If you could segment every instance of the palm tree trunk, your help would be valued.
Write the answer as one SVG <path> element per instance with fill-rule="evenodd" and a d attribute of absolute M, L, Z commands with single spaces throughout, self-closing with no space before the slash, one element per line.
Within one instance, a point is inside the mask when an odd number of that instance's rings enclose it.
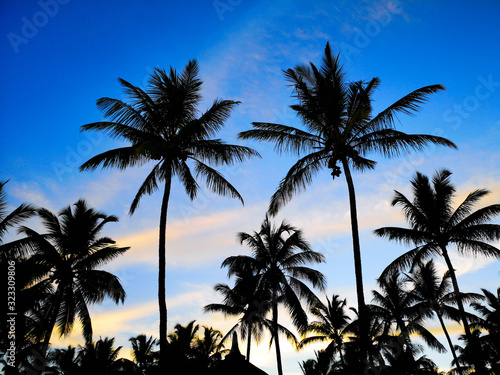
<path fill-rule="evenodd" d="M 474 339 L 470 329 L 461 296 L 456 275 L 455 271 L 452 264 L 445 246 L 441 246 L 442 254 L 445 261 L 449 270 L 453 286 L 458 308 L 460 312 L 461 318 L 463 324 L 468 346 L 472 350 L 471 357 L 473 364 L 475 368 L 475 373 L 480 374 L 487 374 L 486 369 L 484 365 L 480 359 L 480 355 L 474 354 L 478 349 L 479 351 L 479 346 L 474 343 Z"/>
<path fill-rule="evenodd" d="M 58 313 L 60 308 L 62 291 L 61 292 L 60 287 L 58 287 L 54 296 L 54 303 L 50 307 L 45 316 L 48 321 L 47 331 L 45 335 L 41 350 L 41 355 L 45 358 L 47 353 L 54 327 L 55 327 Z"/>
<path fill-rule="evenodd" d="M 345 370 L 345 363 L 343 355 L 343 344 L 342 346 L 343 340 L 339 340 L 341 341 L 338 344 L 337 342 L 337 347 L 339 354 L 343 370 L 344 368 Z"/>
<path fill-rule="evenodd" d="M 165 188 L 162 201 L 160 218 L 159 233 L 159 264 L 158 287 L 159 321 L 160 353 L 160 359 L 159 363 L 160 373 L 167 373 L 167 367 L 166 350 L 167 346 L 167 316 L 166 293 L 166 237 L 167 215 L 170 192 L 171 184 L 171 174 L 168 172 L 165 183 Z"/>
<path fill-rule="evenodd" d="M 354 263 L 355 268 L 356 288 L 358 304 L 359 324 L 361 359 L 363 361 L 368 365 L 368 324 L 364 294 L 361 255 L 358 224 L 355 192 L 354 185 L 347 160 L 343 159 L 342 162 L 348 188 L 349 196 L 352 234 L 353 243 Z"/>
<path fill-rule="evenodd" d="M 247 353 L 246 359 L 248 363 L 250 361 L 250 357 L 251 341 L 251 323 L 248 323 L 247 336 L 248 334 L 247 341 L 247 346 L 246 355 Z"/>
<path fill-rule="evenodd" d="M 444 322 L 441 314 L 437 308 L 435 311 L 442 328 L 449 346 L 451 351 L 451 353 L 456 364 L 458 373 L 463 375 L 463 371 L 458 361 L 454 347 Z"/>
<path fill-rule="evenodd" d="M 274 291 L 273 291 L 273 333 L 275 345 L 277 363 L 278 375 L 283 375 L 282 362 L 279 342 L 278 331 L 278 309 L 277 298 Z"/>

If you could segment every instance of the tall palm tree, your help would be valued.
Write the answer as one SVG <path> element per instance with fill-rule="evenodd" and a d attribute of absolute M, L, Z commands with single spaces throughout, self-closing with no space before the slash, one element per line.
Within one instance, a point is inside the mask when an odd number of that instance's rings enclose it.
<path fill-rule="evenodd" d="M 272 314 L 272 338 L 274 342 L 276 351 L 278 374 L 283 374 L 279 341 L 278 305 L 285 305 L 292 319 L 293 323 L 297 328 L 302 329 L 306 326 L 308 321 L 306 312 L 302 306 L 301 299 L 305 299 L 306 303 L 310 306 L 316 302 L 317 298 L 304 281 L 311 283 L 315 287 L 323 290 L 325 286 L 325 279 L 322 273 L 306 266 L 310 263 L 321 263 L 325 257 L 320 253 L 313 251 L 307 241 L 303 238 L 302 231 L 292 226 L 284 221 L 278 226 L 273 225 L 267 215 L 261 226 L 260 231 L 250 234 L 242 232 L 238 235 L 241 243 L 247 245 L 252 251 L 252 256 L 240 255 L 226 258 L 222 266 L 229 266 L 229 276 L 241 269 L 247 267 L 256 271 L 259 276 L 257 290 L 263 289 L 271 292 L 271 301 L 258 301 L 264 305 L 270 306 Z"/>
<path fill-rule="evenodd" d="M 97 268 L 126 252 L 130 248 L 115 246 L 115 241 L 107 237 L 99 237 L 105 224 L 118 221 L 117 217 L 107 215 L 90 208 L 84 200 L 75 202 L 74 209 L 70 206 L 62 210 L 57 216 L 47 209 L 39 208 L 37 212 L 47 230 L 46 234 L 40 234 L 36 231 L 24 226 L 20 228 L 20 233 L 27 235 L 22 247 L 31 254 L 29 260 L 39 265 L 40 278 L 30 288 L 53 286 L 53 292 L 42 305 L 43 320 L 38 334 L 39 340 L 43 340 L 42 353 L 46 353 L 54 327 L 58 325 L 60 336 L 71 334 L 76 316 L 82 324 L 82 332 L 86 341 L 92 341 L 92 325 L 88 308 L 89 304 L 100 303 L 106 297 L 111 298 L 115 303 L 124 302 L 125 292 L 117 277 L 106 271 Z"/>
<path fill-rule="evenodd" d="M 222 127 L 233 109 L 240 102 L 216 99 L 211 107 L 201 115 L 198 109 L 201 99 L 201 82 L 198 65 L 193 59 L 179 75 L 172 67 L 169 72 L 157 68 L 152 75 L 146 91 L 122 79 L 119 80 L 125 92 L 130 98 L 129 103 L 107 97 L 97 100 L 97 106 L 110 121 L 102 121 L 81 126 L 83 131 L 93 130 L 104 131 L 114 138 L 124 139 L 129 145 L 107 151 L 91 158 L 81 166 L 80 170 L 94 170 L 99 167 L 124 169 L 153 162 L 154 166 L 140 187 L 130 207 L 130 214 L 134 214 L 144 194 L 151 194 L 159 189 L 160 184 L 164 184 L 160 213 L 159 234 L 159 252 L 158 297 L 160 321 L 159 327 L 160 347 L 160 365 L 165 356 L 167 341 L 167 313 L 165 283 L 166 273 L 166 236 L 167 216 L 172 179 L 177 176 L 190 199 L 194 199 L 199 189 L 196 177 L 204 179 L 209 189 L 218 194 L 237 198 L 243 202 L 242 198 L 236 189 L 217 171 L 211 167 L 238 162 L 259 154 L 248 147 L 227 144 L 221 140 L 213 138 Z"/>
<path fill-rule="evenodd" d="M 270 202 L 269 211 L 274 214 L 295 195 L 312 182 L 314 176 L 325 167 L 330 170 L 333 178 L 338 177 L 343 169 L 346 179 L 349 196 L 357 297 L 361 324 L 362 347 L 365 354 L 368 343 L 366 341 L 368 325 L 365 315 L 365 305 L 355 190 L 351 170 L 363 171 L 373 169 L 377 162 L 367 158 L 367 154 L 374 152 L 390 157 L 414 150 L 421 150 L 429 143 L 457 148 L 453 143 L 442 137 L 420 134 L 408 134 L 395 130 L 394 123 L 398 113 L 411 114 L 417 111 L 429 95 L 443 89 L 441 85 L 426 86 L 412 92 L 400 99 L 377 115 L 373 114 L 371 102 L 373 93 L 381 82 L 377 77 L 368 82 L 361 81 L 348 83 L 345 79 L 343 70 L 339 62 L 339 56 L 334 57 L 327 42 L 321 68 L 317 68 L 312 62 L 309 66 L 301 65 L 284 72 L 287 80 L 294 89 L 298 104 L 290 106 L 298 115 L 308 130 L 303 130 L 281 124 L 253 122 L 254 129 L 239 133 L 240 139 L 251 139 L 275 143 L 275 148 L 279 153 L 286 152 L 297 154 L 306 153 L 290 169 L 279 185 Z"/>
<path fill-rule="evenodd" d="M 455 363 L 459 363 L 452 341 L 443 318 L 448 318 L 456 321 L 460 321 L 460 313 L 456 307 L 456 298 L 451 289 L 450 273 L 446 272 L 443 277 L 439 277 L 433 260 L 432 259 L 427 262 L 417 264 L 411 273 L 407 275 L 407 279 L 412 283 L 411 293 L 415 302 L 415 307 L 419 309 L 423 314 L 431 316 L 435 314 L 445 335 L 448 344 Z M 462 293 L 462 301 L 467 302 L 478 301 L 482 297 L 475 293 Z M 463 371 L 458 364 L 458 372 Z"/>
<path fill-rule="evenodd" d="M 343 351 L 345 331 L 350 319 L 346 311 L 346 300 L 341 300 L 339 296 L 334 294 L 331 300 L 326 297 L 327 303 L 326 305 L 322 302 L 319 299 L 311 310 L 311 314 L 318 319 L 309 323 L 304 332 L 314 334 L 305 338 L 301 341 L 299 347 L 318 342 L 329 342 L 324 351 L 332 357 L 337 352 L 340 357 L 340 364 L 345 367 L 345 362 L 343 356 Z"/>
<path fill-rule="evenodd" d="M 468 342 L 474 341 L 464 307 L 455 271 L 449 255 L 449 245 L 454 244 L 459 254 L 466 255 L 480 255 L 500 259 L 500 250 L 487 242 L 493 242 L 500 239 L 500 225 L 489 223 L 491 219 L 500 214 L 500 204 L 492 204 L 474 211 L 474 207 L 478 201 L 490 192 L 485 189 L 478 189 L 469 193 L 463 202 L 454 210 L 452 204 L 456 189 L 450 182 L 451 172 L 444 169 L 436 172 L 432 179 L 432 186 L 428 177 L 418 172 L 411 182 L 414 196 L 412 201 L 397 190 L 391 204 L 401 206 L 410 228 L 385 227 L 375 230 L 376 235 L 400 242 L 408 245 L 412 244 L 416 247 L 397 258 L 385 269 L 384 274 L 411 267 L 434 256 L 442 256 L 446 263 L 451 279 L 455 296 Z M 476 363 L 476 371 L 484 372 L 484 368 L 480 363 Z"/>

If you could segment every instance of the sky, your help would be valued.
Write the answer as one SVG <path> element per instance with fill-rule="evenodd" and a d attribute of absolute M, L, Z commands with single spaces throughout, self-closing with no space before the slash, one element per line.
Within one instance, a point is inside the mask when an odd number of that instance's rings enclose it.
<path fill-rule="evenodd" d="M 281 71 L 311 62 L 319 66 L 327 40 L 341 59 L 349 82 L 379 77 L 382 82 L 374 96 L 374 109 L 377 113 L 411 91 L 430 84 L 443 84 L 447 89 L 431 96 L 416 116 L 399 116 L 396 128 L 408 133 L 423 133 L 444 136 L 456 143 L 458 150 L 430 147 L 421 153 L 387 160 L 378 155 L 370 155 L 378 161 L 375 171 L 354 174 L 358 205 L 365 292 L 368 303 L 382 269 L 407 248 L 373 236 L 373 230 L 383 226 L 406 226 L 399 209 L 389 205 L 395 190 L 411 196 L 409 182 L 417 170 L 428 175 L 441 168 L 451 169 L 459 203 L 471 191 L 481 187 L 492 191 L 480 204 L 500 203 L 500 51 L 498 47 L 500 3 L 496 1 L 341 1 L 261 1 L 257 0 L 143 1 L 52 0 L 26 1 L 5 0 L 0 3 L 0 123 L 1 135 L 0 180 L 7 181 L 8 202 L 13 209 L 25 201 L 57 212 L 83 197 L 97 210 L 118 216 L 120 221 L 106 226 L 103 234 L 132 249 L 105 267 L 119 277 L 128 295 L 123 306 L 107 300 L 91 309 L 94 337 L 115 337 L 125 357 L 130 347 L 127 339 L 142 333 L 158 337 L 157 288 L 157 241 L 161 193 L 145 196 L 133 217 L 128 215 L 129 206 L 151 165 L 125 171 L 111 170 L 80 173 L 77 167 L 93 156 L 122 144 L 99 133 L 80 133 L 81 125 L 104 119 L 94 103 L 103 96 L 126 100 L 117 79 L 122 78 L 143 89 L 155 68 L 182 70 L 192 58 L 198 61 L 203 82 L 201 112 L 217 98 L 241 101 L 219 135 L 225 141 L 254 147 L 263 157 L 219 170 L 240 192 L 246 203 L 215 195 L 203 188 L 196 200 L 191 202 L 177 182 L 173 184 L 168 220 L 168 255 L 167 296 L 170 332 L 177 323 L 184 325 L 195 319 L 199 323 L 226 332 L 236 321 L 202 311 L 204 305 L 222 301 L 212 288 L 216 283 L 232 283 L 221 263 L 228 256 L 249 253 L 236 239 L 237 233 L 258 231 L 271 196 L 296 157 L 275 154 L 272 145 L 238 140 L 238 132 L 250 129 L 253 121 L 281 123 L 299 127 L 303 126 L 288 106 L 296 103 Z M 317 267 L 327 276 L 327 295 L 338 294 L 351 306 L 356 306 L 353 259 L 346 183 L 342 177 L 333 181 L 326 169 L 282 210 L 275 221 L 286 220 L 301 229 L 314 250 L 324 253 L 327 262 Z M 500 284 L 499 261 L 452 256 L 462 291 L 495 290 Z M 300 374 L 299 361 L 314 357 L 313 346 L 298 353 L 283 343 L 284 372 L 288 374 Z M 253 349 L 252 362 L 272 375 L 276 373 L 274 352 L 264 342 Z M 83 344 L 78 327 L 70 337 L 53 339 L 53 344 L 62 346 Z M 448 368 L 452 355 L 426 352 L 441 368 Z M 430 323 L 434 333 L 445 343 L 437 322 Z M 43 232 L 37 219 L 27 224 Z"/>

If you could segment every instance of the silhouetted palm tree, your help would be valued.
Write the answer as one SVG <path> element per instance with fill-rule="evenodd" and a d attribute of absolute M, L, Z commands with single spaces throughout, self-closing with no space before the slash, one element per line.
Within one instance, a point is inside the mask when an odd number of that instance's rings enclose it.
<path fill-rule="evenodd" d="M 449 272 L 445 273 L 442 278 L 438 276 L 436 268 L 432 259 L 427 262 L 417 264 L 411 273 L 407 275 L 408 280 L 412 283 L 413 287 L 411 291 L 415 301 L 415 307 L 419 309 L 421 313 L 429 316 L 436 315 L 439 321 L 444 333 L 454 360 L 458 362 L 452 341 L 447 329 L 443 318 L 448 318 L 456 321 L 460 321 L 460 313 L 456 307 L 456 298 L 451 289 L 451 277 Z M 462 293 L 462 301 L 466 302 L 477 301 L 481 296 L 475 293 Z"/>
<path fill-rule="evenodd" d="M 186 325 L 176 324 L 174 328 L 174 332 L 168 335 L 167 360 L 169 364 L 169 372 L 176 373 L 197 374 L 201 370 L 199 360 L 200 357 L 196 347 L 198 339 L 197 333 L 199 329 L 199 325 L 193 320 Z"/>
<path fill-rule="evenodd" d="M 372 307 L 382 317 L 389 326 L 395 325 L 396 330 L 400 332 L 402 337 L 402 350 L 412 347 L 411 334 L 419 334 L 429 347 L 442 353 L 446 351 L 442 344 L 423 326 L 423 321 L 426 316 L 426 310 L 422 310 L 415 302 L 415 297 L 407 287 L 407 280 L 398 273 L 394 272 L 378 279 L 378 285 L 381 291 L 373 290 L 373 301 L 378 304 Z"/>
<path fill-rule="evenodd" d="M 301 370 L 304 375 L 332 375 L 340 372 L 337 372 L 335 367 L 336 365 L 331 354 L 324 350 L 319 351 L 315 351 L 315 358 L 306 360 L 299 364 Z"/>
<path fill-rule="evenodd" d="M 488 223 L 491 219 L 500 214 L 500 204 L 494 204 L 473 211 L 475 204 L 489 192 L 484 189 L 478 189 L 470 193 L 455 210 L 452 206 L 452 201 L 455 195 L 455 188 L 450 181 L 451 172 L 447 170 L 439 170 L 434 174 L 431 185 L 428 177 L 418 172 L 415 178 L 411 181 L 414 197 L 412 202 L 401 193 L 396 191 L 391 205 L 400 205 L 411 228 L 386 227 L 375 230 L 376 235 L 409 245 L 414 244 L 415 248 L 400 256 L 387 267 L 383 274 L 407 268 L 434 256 L 442 256 L 445 261 L 449 271 L 457 303 L 468 342 L 474 342 L 461 297 L 456 274 L 448 252 L 450 243 L 455 245 L 458 252 L 463 255 L 480 255 L 500 259 L 500 250 L 485 241 L 496 241 L 500 239 L 500 225 Z M 476 371 L 485 372 L 481 364 L 477 362 Z M 473 355 L 472 358 L 480 358 Z"/>
<path fill-rule="evenodd" d="M 199 354 L 199 360 L 204 370 L 210 369 L 214 367 L 218 362 L 222 360 L 222 355 L 227 354 L 230 350 L 223 349 L 223 345 L 222 341 L 223 337 L 222 333 L 218 330 L 214 329 L 211 327 L 203 326 L 204 330 L 202 337 L 197 339 L 195 344 L 197 353 Z"/>
<path fill-rule="evenodd" d="M 28 236 L 22 244 L 26 252 L 31 252 L 29 260 L 39 266 L 39 280 L 30 288 L 45 288 L 49 285 L 53 286 L 53 293 L 42 303 L 41 312 L 43 316 L 38 337 L 43 340 L 42 353 L 46 353 L 53 330 L 57 324 L 60 335 L 68 335 L 71 331 L 77 316 L 82 325 L 82 332 L 86 341 L 92 341 L 92 325 L 87 305 L 102 302 L 105 297 L 109 297 L 117 303 L 125 301 L 125 292 L 117 277 L 106 271 L 96 269 L 127 251 L 129 247 L 117 247 L 112 239 L 99 236 L 105 224 L 118 221 L 117 217 L 109 216 L 88 207 L 84 200 L 79 200 L 74 206 L 74 211 L 70 205 L 61 211 L 57 216 L 48 210 L 43 208 L 36 210 L 48 232 L 43 235 L 27 227 L 21 227 L 20 232 Z"/>
<path fill-rule="evenodd" d="M 263 305 L 261 301 L 267 301 L 271 299 L 269 290 L 258 290 L 259 274 L 248 268 L 239 270 L 233 274 L 236 278 L 234 287 L 232 288 L 225 284 L 220 283 L 215 285 L 214 289 L 223 295 L 223 303 L 211 304 L 204 307 L 204 312 L 219 312 L 227 316 L 240 316 L 238 321 L 226 334 L 222 339 L 222 343 L 231 338 L 234 331 L 239 328 L 241 338 L 247 339 L 246 361 L 250 361 L 251 343 L 252 337 L 259 343 L 263 332 L 268 325 L 268 321 L 265 317 L 270 307 L 267 303 Z"/>
<path fill-rule="evenodd" d="M 142 334 L 128 339 L 131 343 L 132 347 L 132 356 L 136 366 L 137 373 L 141 374 L 146 375 L 150 370 L 156 363 L 156 357 L 155 353 L 154 348 L 158 341 L 150 335 L 149 339 L 146 335 Z"/>
<path fill-rule="evenodd" d="M 77 356 L 76 348 L 69 346 L 64 349 L 54 349 L 50 350 L 47 357 L 49 365 L 43 372 L 44 375 L 77 375 L 82 373 Z"/>
<path fill-rule="evenodd" d="M 97 340 L 96 342 L 92 341 L 87 342 L 84 346 L 79 348 L 78 359 L 84 374 L 91 374 L 114 375 L 119 373 L 119 370 L 123 363 L 118 359 L 118 355 L 123 346 L 120 346 L 114 349 L 114 338 L 107 338 Z"/>
<path fill-rule="evenodd" d="M 28 295 L 22 291 L 26 286 L 31 285 L 37 276 L 32 262 L 26 262 L 26 258 L 21 258 L 19 252 L 19 240 L 5 243 L 8 231 L 17 227 L 25 220 L 30 218 L 36 214 L 36 210 L 34 206 L 24 203 L 9 213 L 5 186 L 8 181 L 0 182 L 0 276 L 2 285 L 6 285 L 0 291 L 0 299 L 5 302 L 5 308 L 16 313 L 16 336 L 17 340 L 16 351 L 16 363 L 20 365 L 29 364 L 27 358 L 33 347 L 35 339 L 31 334 L 34 320 L 28 316 L 28 311 L 33 310 L 40 300 L 44 298 L 45 289 L 34 290 Z M 0 353 L 5 353 L 10 346 L 9 330 L 10 326 L 4 318 L 0 324 Z M 9 284 L 9 267 L 16 270 L 15 283 L 15 290 L 12 289 L 12 280 Z M 10 366 L 6 366 L 6 371 L 13 368 Z"/>
<path fill-rule="evenodd" d="M 11 212 L 9 213 L 7 209 L 8 207 L 6 196 L 5 186 L 8 181 L 0 182 L 0 261 L 9 255 L 9 248 L 8 244 L 4 244 L 4 237 L 8 231 L 8 230 L 21 224 L 25 220 L 35 215 L 36 211 L 35 207 L 29 204 L 23 203 Z"/>
<path fill-rule="evenodd" d="M 318 319 L 309 323 L 304 332 L 305 334 L 312 333 L 313 335 L 305 338 L 301 341 L 299 347 L 303 347 L 310 344 L 320 342 L 328 342 L 328 346 L 323 351 L 332 357 L 337 352 L 340 357 L 340 365 L 345 366 L 343 355 L 344 338 L 345 334 L 345 330 L 351 318 L 347 315 L 346 308 L 346 300 L 341 300 L 339 296 L 334 294 L 331 300 L 326 298 L 328 304 L 324 304 L 319 299 L 311 310 L 311 314 Z"/>
<path fill-rule="evenodd" d="M 277 152 L 290 152 L 299 155 L 303 152 L 308 153 L 292 166 L 271 199 L 269 210 L 273 215 L 296 194 L 312 182 L 314 176 L 325 167 L 331 170 L 333 178 L 338 177 L 343 169 L 345 174 L 349 196 L 358 307 L 361 320 L 362 351 L 366 352 L 366 343 L 367 322 L 365 318 L 365 303 L 363 287 L 362 268 L 355 191 L 351 170 L 365 171 L 375 167 L 376 161 L 364 157 L 372 151 L 389 157 L 415 150 L 422 150 L 427 143 L 456 147 L 452 142 L 441 137 L 421 134 L 409 135 L 394 129 L 394 121 L 398 113 L 411 114 L 418 110 L 429 95 L 443 89 L 441 85 L 426 86 L 416 90 L 400 99 L 377 115 L 373 115 L 371 106 L 373 92 L 381 82 L 375 77 L 369 82 L 346 82 L 339 58 L 332 55 L 329 43 L 327 43 L 321 67 L 300 65 L 285 72 L 285 77 L 294 89 L 298 104 L 290 106 L 298 115 L 306 127 L 306 131 L 292 127 L 273 123 L 253 122 L 254 129 L 239 134 L 240 139 L 253 139 L 261 141 L 274 142 Z"/>
<path fill-rule="evenodd" d="M 278 333 L 278 304 L 285 305 L 292 318 L 293 323 L 297 328 L 302 329 L 307 325 L 307 314 L 300 303 L 302 298 L 311 306 L 318 299 L 304 281 L 310 282 L 314 287 L 324 289 L 325 281 L 323 274 L 316 270 L 306 267 L 306 264 L 323 262 L 324 258 L 322 254 L 311 250 L 309 245 L 302 235 L 302 231 L 285 222 L 278 226 L 274 226 L 266 215 L 259 231 L 252 234 L 244 233 L 239 233 L 240 242 L 249 246 L 252 252 L 252 256 L 232 256 L 225 259 L 223 266 L 229 266 L 229 277 L 243 268 L 253 269 L 259 276 L 257 290 L 263 289 L 271 292 L 271 301 L 261 301 L 261 305 L 271 306 L 272 316 L 272 338 L 275 344 L 278 371 L 279 375 L 283 375 Z"/>
<path fill-rule="evenodd" d="M 346 374 L 371 374 L 374 369 L 376 373 L 385 366 L 385 363 L 382 354 L 383 347 L 387 342 L 391 332 L 391 328 L 384 316 L 380 315 L 378 306 L 367 304 L 368 320 L 368 341 L 369 345 L 368 350 L 368 359 L 366 359 L 360 344 L 360 321 L 358 311 L 354 308 L 349 308 L 354 312 L 356 316 L 344 329 L 344 336 L 348 338 L 344 343 L 344 370 Z"/>
<path fill-rule="evenodd" d="M 212 139 L 221 128 L 238 102 L 216 99 L 211 107 L 201 115 L 197 107 L 201 100 L 201 90 L 202 82 L 199 77 L 198 64 L 192 59 L 180 75 L 171 67 L 169 72 L 157 68 L 152 75 L 146 92 L 124 80 L 119 81 L 130 98 L 130 104 L 117 99 L 102 98 L 97 101 L 97 106 L 110 121 L 102 121 L 81 126 L 83 131 L 94 130 L 104 131 L 114 138 L 125 139 L 131 145 L 107 151 L 92 158 L 81 166 L 80 170 L 94 170 L 99 167 L 124 169 L 135 166 L 140 166 L 152 161 L 154 166 L 139 189 L 131 205 L 130 214 L 134 214 L 144 194 L 151 194 L 159 189 L 159 184 L 164 183 L 164 189 L 160 212 L 159 235 L 159 258 L 158 295 L 160 322 L 159 326 L 160 348 L 160 367 L 167 343 L 167 312 L 165 287 L 166 267 L 166 234 L 167 216 L 172 179 L 177 176 L 191 199 L 196 197 L 199 187 L 195 177 L 200 177 L 205 180 L 209 189 L 220 195 L 226 195 L 243 200 L 235 188 L 217 171 L 209 165 L 231 164 L 259 154 L 246 147 L 227 144 L 219 139 Z M 192 162 L 193 173 L 187 161 Z"/>
<path fill-rule="evenodd" d="M 488 290 L 480 288 L 484 295 L 486 304 L 484 305 L 474 301 L 471 305 L 474 309 L 481 314 L 482 319 L 474 325 L 485 331 L 486 334 L 480 337 L 481 347 L 485 348 L 492 370 L 496 373 L 500 373 L 500 287 L 496 290 L 496 295 Z"/>

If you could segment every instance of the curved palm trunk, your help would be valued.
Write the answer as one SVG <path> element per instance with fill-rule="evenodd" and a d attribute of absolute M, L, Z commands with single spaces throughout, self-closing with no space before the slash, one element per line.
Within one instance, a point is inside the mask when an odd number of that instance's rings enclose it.
<path fill-rule="evenodd" d="M 463 370 L 460 365 L 458 361 L 454 347 L 448 332 L 441 314 L 438 309 L 435 309 L 435 311 L 446 338 L 447 341 L 451 351 L 451 353 L 456 364 L 458 373 L 463 375 Z"/>
<path fill-rule="evenodd" d="M 484 365 L 480 360 L 481 356 L 474 353 L 480 348 L 476 345 L 475 345 L 473 336 L 471 332 L 461 297 L 457 279 L 456 274 L 448 254 L 447 250 L 445 246 L 441 246 L 442 254 L 444 258 L 450 273 L 455 294 L 456 299 L 468 344 L 468 345 L 472 350 L 471 356 L 475 369 L 475 373 L 480 374 L 485 374 L 487 373 L 486 369 Z"/>
<path fill-rule="evenodd" d="M 359 236 L 355 191 L 353 181 L 347 161 L 344 159 L 342 162 L 348 188 L 349 196 L 352 234 L 354 259 L 356 286 L 356 290 L 358 303 L 359 325 L 361 360 L 365 362 L 368 366 L 368 324 L 364 294 L 362 272 L 361 254 Z"/>
<path fill-rule="evenodd" d="M 166 289 L 165 285 L 166 279 L 166 235 L 167 215 L 170 192 L 171 184 L 171 174 L 169 173 L 166 178 L 165 187 L 162 201 L 160 218 L 159 233 L 159 264 L 158 287 L 159 320 L 160 353 L 160 362 L 159 360 L 160 373 L 166 373 L 167 369 L 166 351 L 167 345 L 167 316 L 166 293 Z"/>
<path fill-rule="evenodd" d="M 278 331 L 278 309 L 277 298 L 275 294 L 275 292 L 273 292 L 273 318 L 272 316 L 273 322 L 273 333 L 275 345 L 277 363 L 278 375 L 283 375 L 282 362 L 279 342 Z"/>

